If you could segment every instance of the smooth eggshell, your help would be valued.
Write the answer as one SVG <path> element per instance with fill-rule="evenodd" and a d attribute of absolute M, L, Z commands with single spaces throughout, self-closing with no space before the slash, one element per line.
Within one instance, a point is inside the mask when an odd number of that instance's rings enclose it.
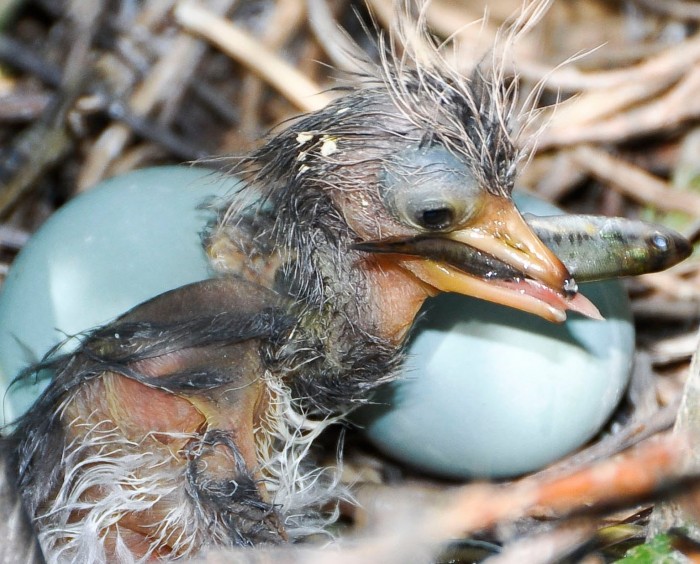
<path fill-rule="evenodd" d="M 586 284 L 581 291 L 598 306 L 606 321 L 594 321 L 572 313 L 564 324 L 554 325 L 532 315 L 459 295 L 442 295 L 429 301 L 408 347 L 408 359 L 400 381 L 384 386 L 374 398 L 375 404 L 361 410 L 355 418 L 371 441 L 383 452 L 414 467 L 439 476 L 462 479 L 478 477 L 495 478 L 511 477 L 539 469 L 583 445 L 598 432 L 619 403 L 628 381 L 634 349 L 634 331 L 626 292 L 617 281 Z M 556 208 L 519 195 L 520 209 L 544 215 L 556 213 Z"/>
<path fill-rule="evenodd" d="M 197 209 L 202 202 L 232 189 L 238 182 L 204 169 L 181 166 L 150 168 L 113 178 L 69 202 L 50 217 L 24 248 L 14 263 L 0 293 L 0 383 L 4 388 L 21 369 L 41 358 L 49 349 L 69 336 L 107 322 L 145 300 L 170 289 L 206 278 L 210 275 L 207 260 L 200 241 L 200 233 L 214 215 L 211 209 Z M 39 385 L 13 386 L 4 404 L 6 422 L 23 412 L 39 393 Z"/>

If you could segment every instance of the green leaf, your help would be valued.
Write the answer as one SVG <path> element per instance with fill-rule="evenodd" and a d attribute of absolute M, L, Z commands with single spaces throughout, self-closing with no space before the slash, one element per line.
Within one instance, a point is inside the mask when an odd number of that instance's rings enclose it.
<path fill-rule="evenodd" d="M 652 539 L 647 543 L 635 547 L 628 550 L 624 557 L 616 561 L 616 564 L 681 564 L 689 561 L 680 553 L 673 549 L 670 536 L 666 534 L 659 534 Z"/>

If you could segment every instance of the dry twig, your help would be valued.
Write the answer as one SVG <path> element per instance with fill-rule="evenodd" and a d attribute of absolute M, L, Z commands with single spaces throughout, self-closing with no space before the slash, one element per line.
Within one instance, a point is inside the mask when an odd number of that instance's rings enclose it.
<path fill-rule="evenodd" d="M 682 211 L 700 218 L 700 198 L 697 194 L 673 189 L 666 183 L 634 165 L 614 156 L 603 150 L 590 146 L 583 146 L 576 149 L 572 154 L 577 164 L 582 168 L 627 196 L 641 203 L 663 211 Z"/>
<path fill-rule="evenodd" d="M 639 108 L 634 108 L 626 112 L 617 114 L 601 121 L 579 126 L 575 122 L 572 126 L 561 121 L 559 127 L 552 127 L 539 138 L 538 145 L 540 149 L 583 143 L 620 143 L 633 138 L 665 131 L 672 131 L 685 122 L 696 119 L 700 116 L 700 100 L 697 95 L 700 84 L 700 64 L 690 68 L 687 73 L 669 92 Z M 606 107 L 605 114 L 610 111 Z M 578 122 L 585 121 L 579 118 Z"/>
<path fill-rule="evenodd" d="M 323 108 L 332 98 L 327 94 L 321 93 L 321 87 L 313 83 L 243 30 L 190 0 L 178 2 L 174 12 L 177 21 L 184 29 L 201 36 L 216 45 L 232 57 L 241 62 L 276 88 L 302 111 L 312 111 Z"/>

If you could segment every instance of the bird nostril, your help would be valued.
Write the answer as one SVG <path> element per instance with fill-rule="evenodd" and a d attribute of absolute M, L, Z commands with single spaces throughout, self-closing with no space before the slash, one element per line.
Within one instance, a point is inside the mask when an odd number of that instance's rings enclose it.
<path fill-rule="evenodd" d="M 442 208 L 428 209 L 419 212 L 418 223 L 427 229 L 436 230 L 444 229 L 450 226 L 454 220 L 454 210 L 448 207 L 440 207 Z"/>

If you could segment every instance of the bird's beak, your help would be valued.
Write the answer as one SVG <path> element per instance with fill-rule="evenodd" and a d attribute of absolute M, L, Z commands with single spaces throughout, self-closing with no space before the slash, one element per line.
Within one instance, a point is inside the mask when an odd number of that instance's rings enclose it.
<path fill-rule="evenodd" d="M 409 271 L 420 280 L 439 291 L 465 294 L 532 313 L 551 321 L 560 322 L 566 320 L 566 310 L 573 310 L 594 318 L 601 318 L 597 308 L 577 291 L 576 284 L 564 265 L 551 250 L 546 247 L 524 220 L 510 199 L 486 194 L 479 215 L 467 225 L 455 231 L 389 243 L 380 241 L 358 244 L 357 248 L 367 251 L 395 253 L 401 267 Z"/>

